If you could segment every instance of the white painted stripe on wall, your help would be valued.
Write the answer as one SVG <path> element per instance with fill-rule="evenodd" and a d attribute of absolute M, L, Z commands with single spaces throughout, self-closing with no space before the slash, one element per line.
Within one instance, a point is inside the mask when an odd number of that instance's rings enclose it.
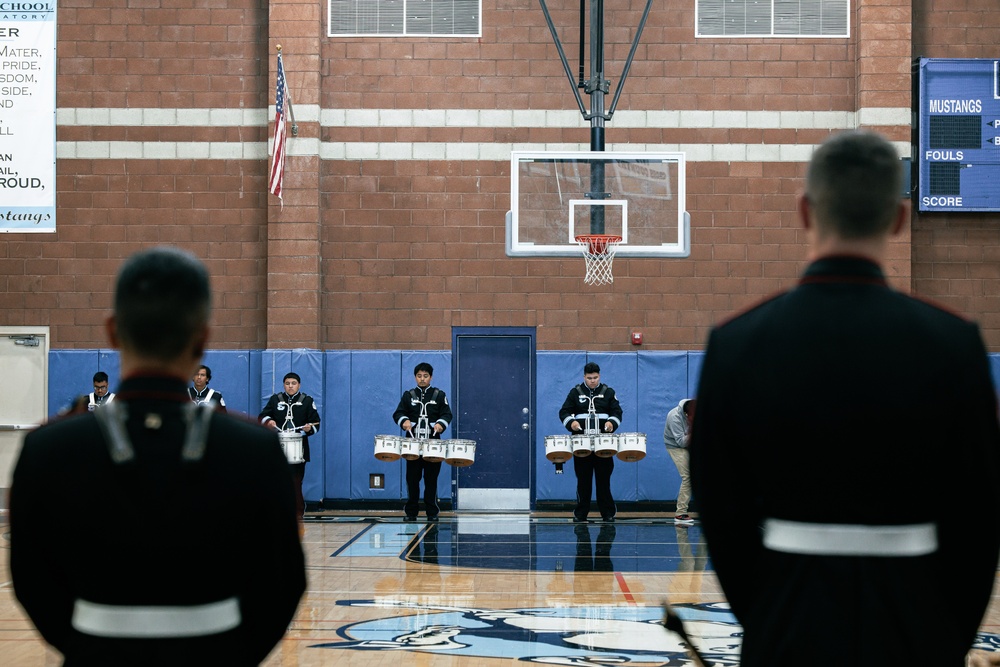
<path fill-rule="evenodd" d="M 856 112 L 840 111 L 797 111 L 677 110 L 623 111 L 615 113 L 608 127 L 697 129 L 702 128 L 776 129 L 853 129 L 860 126 L 909 126 L 912 110 L 905 108 L 866 108 Z M 296 122 L 319 122 L 326 127 L 523 127 L 590 128 L 576 110 L 358 109 L 320 109 L 318 105 L 295 105 L 294 110 Z M 106 108 L 61 108 L 56 111 L 57 124 L 64 126 L 142 126 L 219 127 L 264 126 L 275 116 L 272 106 L 267 109 L 132 109 Z"/>
<path fill-rule="evenodd" d="M 317 157 L 323 160 L 359 160 L 508 161 L 512 151 L 589 151 L 589 144 L 476 143 L 442 142 L 413 143 L 321 142 L 314 138 L 289 138 L 288 154 L 292 156 Z M 174 159 L 247 160 L 266 159 L 269 155 L 269 144 L 262 142 L 208 142 L 204 143 L 164 142 L 57 142 L 57 159 Z M 606 147 L 608 151 L 633 152 L 685 152 L 688 162 L 807 162 L 816 146 L 809 144 L 610 144 Z M 900 157 L 910 157 L 910 144 L 906 142 L 893 142 Z"/>
<path fill-rule="evenodd" d="M 751 129 L 816 129 L 836 131 L 864 126 L 877 127 L 909 126 L 911 111 L 903 108 L 871 108 L 853 112 L 690 110 L 668 111 L 626 111 L 616 114 L 612 122 L 618 127 L 695 129 L 718 128 Z M 295 108 L 297 122 L 320 122 L 323 127 L 523 127 L 590 128 L 576 111 L 542 110 L 321 110 L 318 105 L 302 105 Z M 511 151 L 588 151 L 589 143 L 549 143 L 389 142 L 322 142 L 316 137 L 289 137 L 289 156 L 317 156 L 325 160 L 458 160 L 509 161 Z M 182 159 L 239 160 L 266 159 L 270 153 L 271 142 L 189 142 L 57 141 L 57 159 Z M 57 124 L 67 126 L 266 127 L 274 109 L 100 109 L 57 109 Z M 815 145 L 708 143 L 666 144 L 611 144 L 606 147 L 610 151 L 643 152 L 684 151 L 691 162 L 807 162 Z M 912 156 L 909 142 L 894 142 L 901 157 Z"/>

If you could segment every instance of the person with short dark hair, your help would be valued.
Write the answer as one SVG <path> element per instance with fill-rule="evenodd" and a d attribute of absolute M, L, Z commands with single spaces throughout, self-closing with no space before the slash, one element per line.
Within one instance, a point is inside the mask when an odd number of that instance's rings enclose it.
<path fill-rule="evenodd" d="M 690 435 L 690 429 L 694 416 L 697 400 L 685 398 L 669 411 L 665 423 L 663 437 L 666 450 L 674 463 L 681 480 L 677 500 L 674 520 L 676 524 L 692 525 L 694 521 L 688 513 L 691 496 L 691 490 L 688 447 Z"/>
<path fill-rule="evenodd" d="M 433 368 L 429 363 L 421 362 L 414 367 L 414 376 L 417 386 L 403 393 L 392 418 L 397 425 L 411 438 L 438 439 L 451 423 L 453 416 L 444 390 L 431 386 Z M 419 512 L 420 483 L 423 478 L 425 513 L 428 521 L 437 521 L 440 510 L 437 501 L 437 482 L 441 467 L 441 461 L 427 461 L 421 458 L 406 461 L 407 501 L 404 506 L 404 515 L 409 522 L 415 520 Z"/>
<path fill-rule="evenodd" d="M 88 396 L 88 402 L 87 407 L 88 411 L 92 411 L 100 406 L 113 401 L 115 397 L 115 393 L 109 393 L 109 378 L 106 372 L 98 371 L 93 375 L 93 391 Z"/>
<path fill-rule="evenodd" d="M 191 399 L 195 404 L 208 403 L 213 404 L 216 409 L 223 412 L 227 412 L 225 402 L 222 393 L 208 387 L 208 384 L 212 378 L 211 368 L 206 365 L 201 365 L 195 373 L 192 379 L 193 386 L 188 388 L 188 392 Z"/>
<path fill-rule="evenodd" d="M 44 639 L 64 655 L 66 665 L 259 665 L 284 635 L 305 589 L 305 563 L 298 534 L 291 477 L 274 434 L 256 425 L 191 403 L 186 388 L 208 339 L 211 296 L 207 270 L 194 256 L 173 248 L 153 248 L 128 257 L 117 275 L 113 314 L 105 321 L 109 341 L 120 353 L 122 379 L 116 400 L 90 412 L 52 422 L 27 435 L 14 472 L 10 498 L 10 563 L 14 592 Z M 87 521 L 65 521 L 67 498 L 86 511 Z M 240 509 L 220 522 L 219 507 Z M 255 535 L 254 548 L 233 551 Z"/>
<path fill-rule="evenodd" d="M 588 362 L 584 368 L 584 382 L 571 389 L 559 411 L 559 417 L 565 427 L 573 434 L 586 434 L 613 433 L 621 424 L 622 410 L 613 388 L 600 382 L 600 366 L 594 362 Z M 613 523 L 617 510 L 610 486 L 610 482 L 614 467 L 614 457 L 589 456 L 573 456 L 574 470 L 577 480 L 577 496 L 573 522 L 586 522 L 591 506 L 591 498 L 595 481 L 597 502 L 603 521 Z"/>
<path fill-rule="evenodd" d="M 301 434 L 301 461 L 293 461 L 286 449 L 295 482 L 297 515 L 302 519 L 305 509 L 305 503 L 302 490 L 302 486 L 306 464 L 310 461 L 309 435 L 317 433 L 320 425 L 320 416 L 313 398 L 301 391 L 301 378 L 297 373 L 289 372 L 283 378 L 284 391 L 272 395 L 258 416 L 260 423 L 279 432 Z"/>
<path fill-rule="evenodd" d="M 873 132 L 853 131 L 833 136 L 813 153 L 797 212 L 809 242 L 811 262 L 796 286 L 714 327 L 709 337 L 701 373 L 690 446 L 693 489 L 712 562 L 732 611 L 744 628 L 741 667 L 788 667 L 806 662 L 813 667 L 872 667 L 898 663 L 932 667 L 962 667 L 989 602 L 1000 554 L 1000 430 L 988 356 L 977 325 L 949 311 L 890 288 L 883 271 L 891 237 L 902 231 L 909 216 L 909 202 L 901 200 L 901 164 L 893 145 Z M 943 428 L 929 428 L 930 417 L 944 418 Z"/>

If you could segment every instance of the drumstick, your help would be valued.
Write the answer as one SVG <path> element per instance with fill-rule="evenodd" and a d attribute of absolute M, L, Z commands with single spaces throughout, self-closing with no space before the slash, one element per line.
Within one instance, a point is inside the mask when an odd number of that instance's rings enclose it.
<path fill-rule="evenodd" d="M 706 667 L 704 660 L 691 640 L 684 627 L 683 621 L 670 606 L 669 601 L 664 601 L 664 626 L 669 630 L 679 635 L 686 645 L 688 652 L 694 663 L 695 667 Z"/>
<path fill-rule="evenodd" d="M 312 423 L 294 427 L 292 429 L 284 430 L 278 429 L 282 432 L 292 432 L 303 429 L 306 426 L 312 426 L 314 429 L 321 423 L 317 422 L 316 423 Z"/>

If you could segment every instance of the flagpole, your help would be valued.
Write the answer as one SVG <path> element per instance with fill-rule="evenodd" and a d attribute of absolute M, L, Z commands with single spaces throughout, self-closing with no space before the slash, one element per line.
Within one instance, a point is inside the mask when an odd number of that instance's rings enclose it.
<path fill-rule="evenodd" d="M 289 114 L 289 118 L 291 122 L 291 132 L 293 137 L 298 135 L 298 127 L 295 120 L 291 94 L 290 93 L 290 89 L 287 84 L 287 80 L 286 78 L 285 92 L 285 96 Z M 281 45 L 277 45 L 277 49 L 280 54 L 282 48 Z"/>
<path fill-rule="evenodd" d="M 286 153 L 286 105 L 288 89 L 285 79 L 281 49 L 280 43 L 277 47 L 277 75 L 275 105 L 275 116 L 274 147 L 268 181 L 268 191 L 272 194 L 277 196 L 283 208 L 282 188 Z M 290 113 L 290 104 L 288 108 Z"/>

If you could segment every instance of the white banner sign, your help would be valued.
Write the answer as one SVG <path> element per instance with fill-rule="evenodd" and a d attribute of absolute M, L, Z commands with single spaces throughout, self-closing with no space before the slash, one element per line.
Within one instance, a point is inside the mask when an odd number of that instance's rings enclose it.
<path fill-rule="evenodd" d="M 56 1 L 41 2 L 0 0 L 0 232 L 55 232 L 56 210 Z"/>

